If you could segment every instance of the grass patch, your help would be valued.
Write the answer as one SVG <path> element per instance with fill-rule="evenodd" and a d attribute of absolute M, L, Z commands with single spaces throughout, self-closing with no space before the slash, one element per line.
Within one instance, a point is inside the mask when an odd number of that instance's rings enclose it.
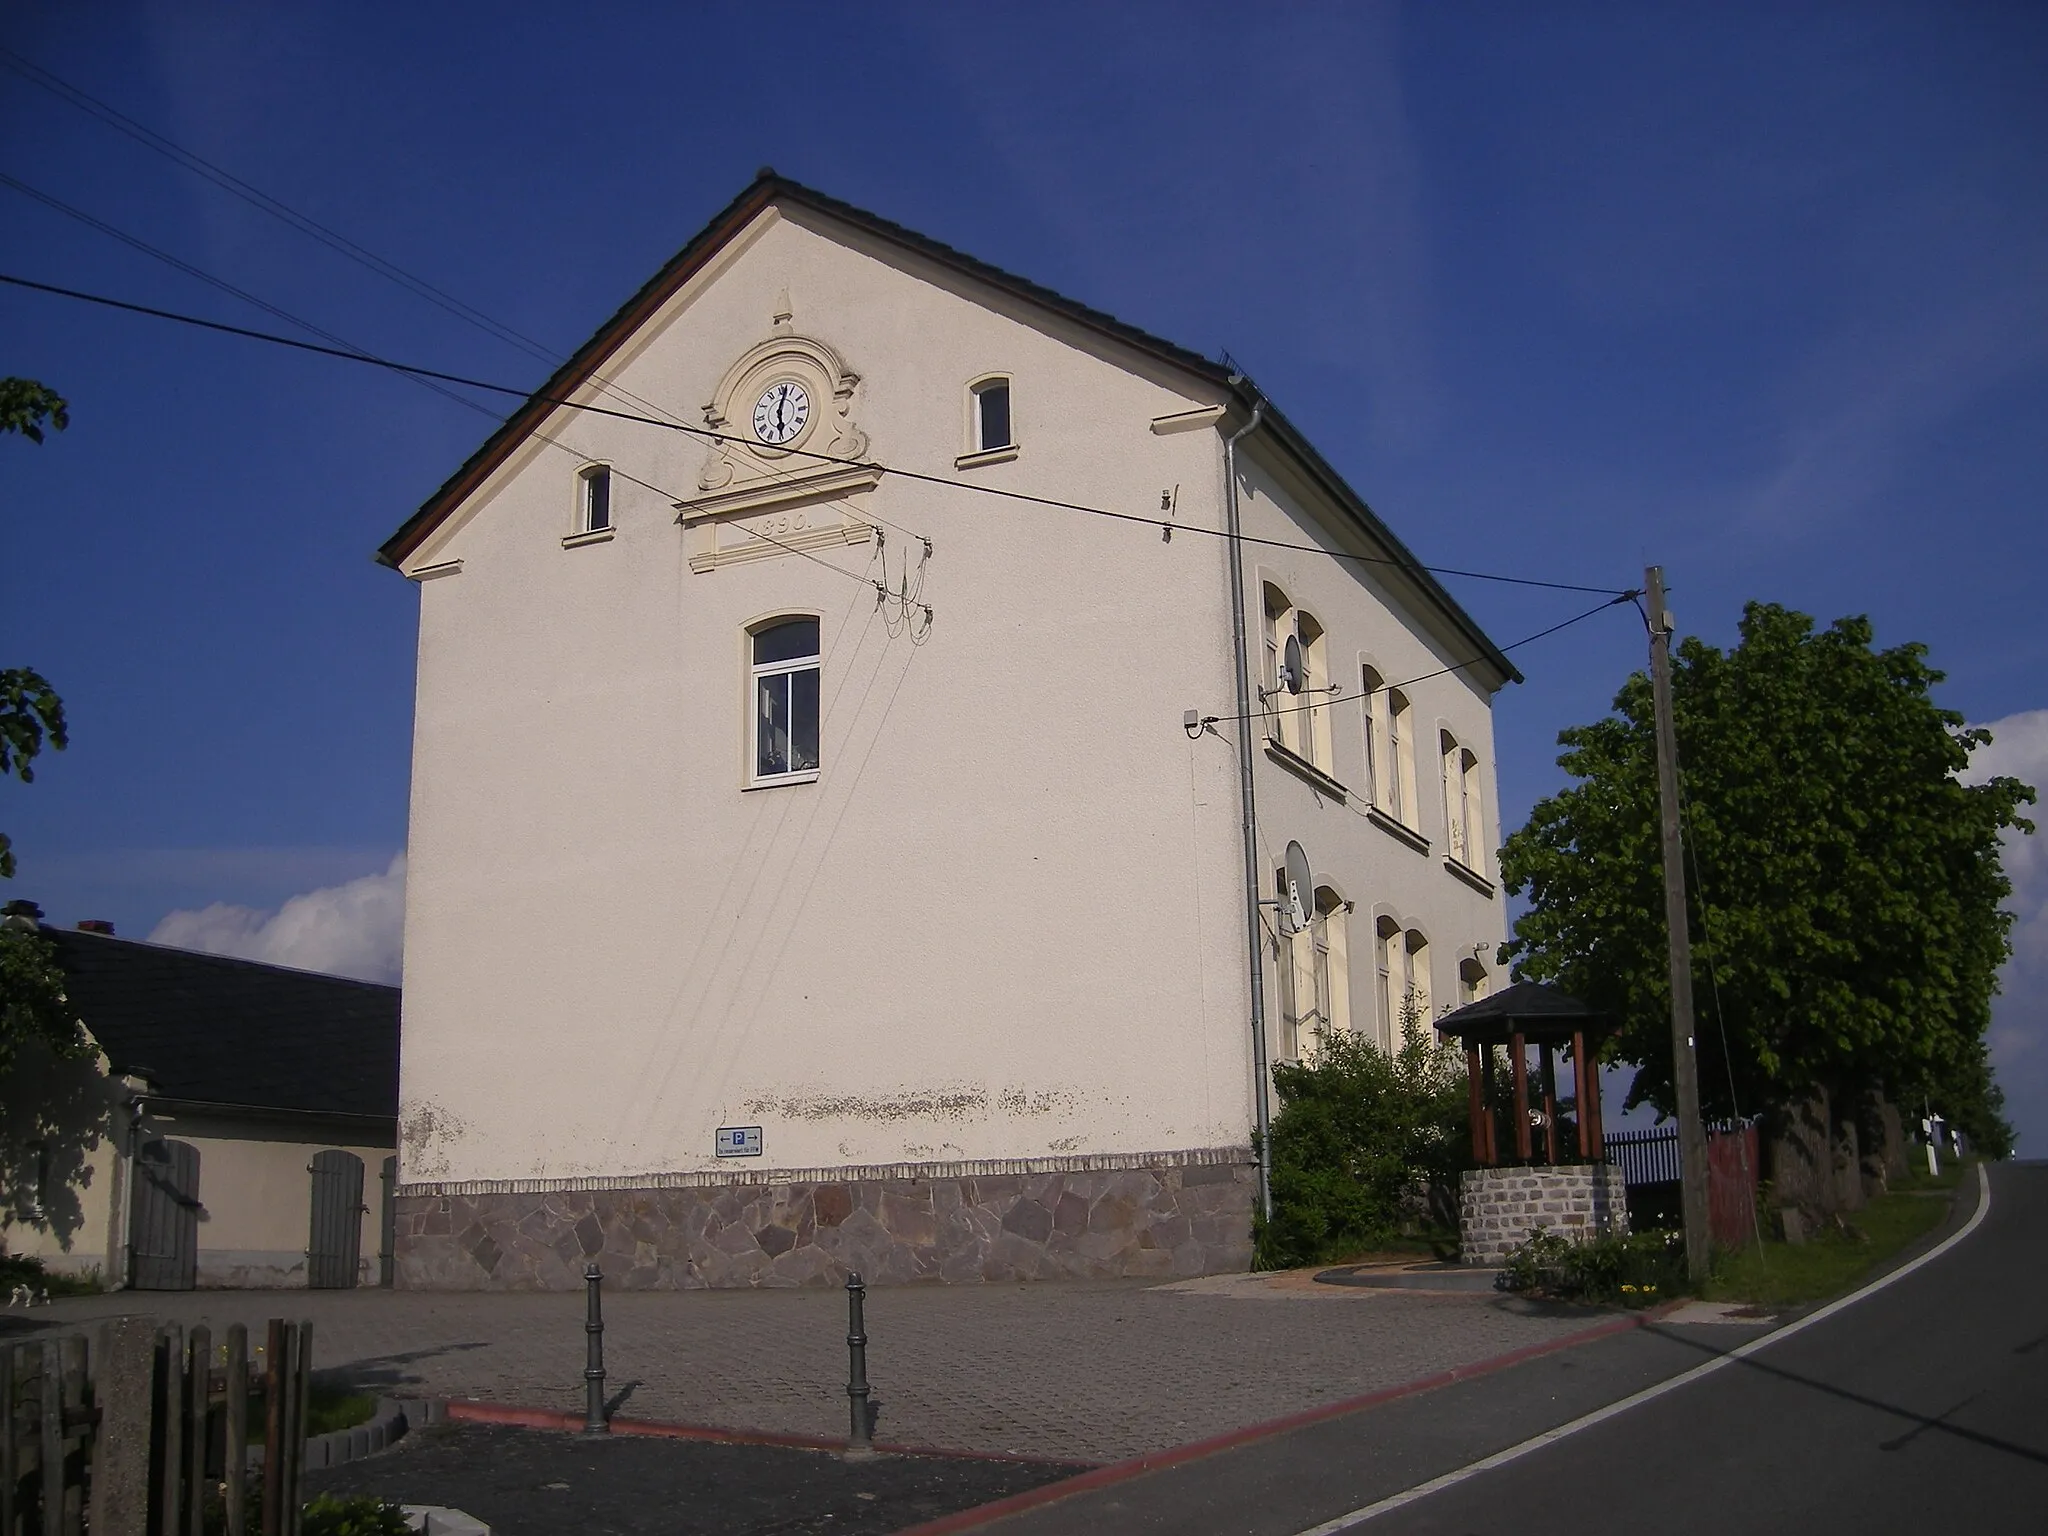
<path fill-rule="evenodd" d="M 1767 1238 L 1760 1248 L 1753 1243 L 1739 1252 L 1720 1254 L 1702 1295 L 1707 1299 L 1783 1306 L 1825 1301 L 1855 1288 L 1876 1267 L 1940 1224 L 1949 1209 L 1949 1197 L 1968 1169 L 1968 1164 L 1952 1163 L 1937 1177 L 1918 1173 L 1798 1246 Z"/>
<path fill-rule="evenodd" d="M 339 1385 L 314 1381 L 309 1391 L 305 1434 L 311 1437 L 364 1424 L 375 1416 L 376 1396 Z M 266 1442 L 268 1429 L 263 1388 L 259 1382 L 252 1382 L 248 1400 L 247 1423 L 251 1444 Z"/>
<path fill-rule="evenodd" d="M 97 1269 L 81 1273 L 48 1270 L 40 1257 L 0 1255 L 0 1305 L 20 1288 L 39 1300 L 98 1294 L 103 1290 Z"/>

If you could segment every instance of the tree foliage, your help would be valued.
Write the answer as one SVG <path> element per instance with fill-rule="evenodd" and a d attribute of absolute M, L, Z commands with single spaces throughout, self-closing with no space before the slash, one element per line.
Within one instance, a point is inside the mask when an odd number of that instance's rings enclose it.
<path fill-rule="evenodd" d="M 19 433 L 39 445 L 45 440 L 44 423 L 60 431 L 69 426 L 68 403 L 53 390 L 37 381 L 13 377 L 0 379 L 0 433 Z"/>
<path fill-rule="evenodd" d="M 66 1001 L 53 946 L 36 931 L 33 917 L 0 920 L 0 1074 L 8 1070 L 24 1042 L 39 1041 L 61 1057 L 76 1055 L 85 1048 L 80 1028 Z M 34 779 L 33 762 L 45 746 L 62 751 L 68 740 L 62 700 L 44 677 L 29 668 L 0 668 L 0 780 L 12 776 L 27 784 Z M 36 443 L 44 442 L 44 423 L 61 430 L 69 424 L 68 403 L 48 387 L 29 379 L 0 379 L 0 433 L 20 433 Z M 17 867 L 9 838 L 0 832 L 0 878 L 12 878 Z"/>
<path fill-rule="evenodd" d="M 1364 1036 L 1326 1032 L 1308 1062 L 1275 1064 L 1273 1076 L 1281 1107 L 1271 1126 L 1273 1219 L 1259 1224 L 1256 1238 L 1260 1265 L 1275 1268 L 1340 1258 L 1422 1230 L 1428 1224 L 1430 1191 L 1445 1192 L 1462 1166 L 1466 1115 L 1464 1071 L 1456 1048 L 1439 1047 L 1426 1027 L 1412 1032 L 1401 1051 L 1392 1055 Z"/>
<path fill-rule="evenodd" d="M 2035 792 L 2009 777 L 1967 787 L 1956 776 L 1988 735 L 1930 697 L 1941 678 L 1918 643 L 1874 651 L 1868 619 L 1848 617 L 1817 633 L 1811 618 L 1775 605 L 1750 603 L 1730 652 L 1688 638 L 1673 656 L 1674 714 L 1684 788 L 1702 1105 L 1710 1116 L 1783 1109 L 1820 1089 L 1842 1104 L 1875 1087 L 1907 1105 L 1929 1096 L 1988 1150 L 2009 1142 L 1984 1048 L 1997 971 L 2010 950 L 1999 832 L 2033 827 L 2019 813 Z M 1669 996 L 1650 679 L 1639 672 L 1625 682 L 1607 719 L 1560 733 L 1560 764 L 1578 782 L 1541 803 L 1501 851 L 1505 887 L 1529 902 L 1502 954 L 1523 977 L 1556 983 L 1623 1021 L 1612 1053 L 1641 1067 L 1630 1100 L 1672 1109 Z"/>

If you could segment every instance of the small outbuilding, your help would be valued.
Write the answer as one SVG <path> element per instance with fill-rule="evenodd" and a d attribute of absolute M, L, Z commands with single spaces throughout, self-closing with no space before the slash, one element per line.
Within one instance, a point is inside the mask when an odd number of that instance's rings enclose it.
<path fill-rule="evenodd" d="M 0 1118 L 0 1155 L 6 1162 L 0 1248 L 41 1258 L 52 1271 L 96 1272 L 109 1288 L 340 1287 L 390 1282 L 390 1217 L 396 1173 L 399 988 L 124 939 L 97 923 L 85 931 L 40 928 L 56 949 L 70 999 L 96 1051 L 82 1060 L 54 1060 L 39 1049 L 16 1063 Z"/>

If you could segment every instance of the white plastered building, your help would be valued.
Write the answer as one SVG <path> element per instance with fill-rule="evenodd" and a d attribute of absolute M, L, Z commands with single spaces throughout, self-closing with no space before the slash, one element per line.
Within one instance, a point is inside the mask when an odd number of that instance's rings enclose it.
<path fill-rule="evenodd" d="M 397 1283 L 418 1287 L 566 1286 L 594 1259 L 628 1285 L 656 1287 L 882 1279 L 1193 1273 L 1244 1267 L 1258 1190 L 1259 1056 L 1292 1059 L 1325 1027 L 1390 1038 L 1411 995 L 1426 1014 L 1482 990 L 1505 919 L 1492 865 L 1496 820 L 1490 702 L 1513 666 L 1298 433 L 1232 371 L 807 188 L 765 172 L 582 348 L 385 546 L 380 557 L 418 583 L 421 603 L 403 998 Z M 1309 928 L 1281 939 L 1274 881 L 1290 841 L 1310 857 Z M 1267 698 L 1292 636 L 1314 692 Z M 1241 601 L 1248 674 L 1240 687 L 1232 611 Z M 1244 842 L 1246 775 L 1257 811 L 1250 860 Z"/>

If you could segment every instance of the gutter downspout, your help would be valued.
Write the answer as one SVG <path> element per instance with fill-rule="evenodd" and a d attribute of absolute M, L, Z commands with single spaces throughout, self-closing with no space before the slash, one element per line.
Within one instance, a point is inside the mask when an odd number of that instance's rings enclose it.
<path fill-rule="evenodd" d="M 1269 1087 L 1263 971 L 1263 937 L 1260 920 L 1260 882 L 1257 850 L 1252 729 L 1241 526 L 1235 470 L 1235 444 L 1260 426 L 1265 402 L 1256 396 L 1248 423 L 1224 440 L 1224 460 L 1227 543 L 1231 558 L 1232 626 L 1236 693 L 1248 953 L 1250 973 L 1253 1091 L 1258 1149 L 1257 1182 L 1258 1208 L 1263 1221 L 1272 1217 Z"/>

